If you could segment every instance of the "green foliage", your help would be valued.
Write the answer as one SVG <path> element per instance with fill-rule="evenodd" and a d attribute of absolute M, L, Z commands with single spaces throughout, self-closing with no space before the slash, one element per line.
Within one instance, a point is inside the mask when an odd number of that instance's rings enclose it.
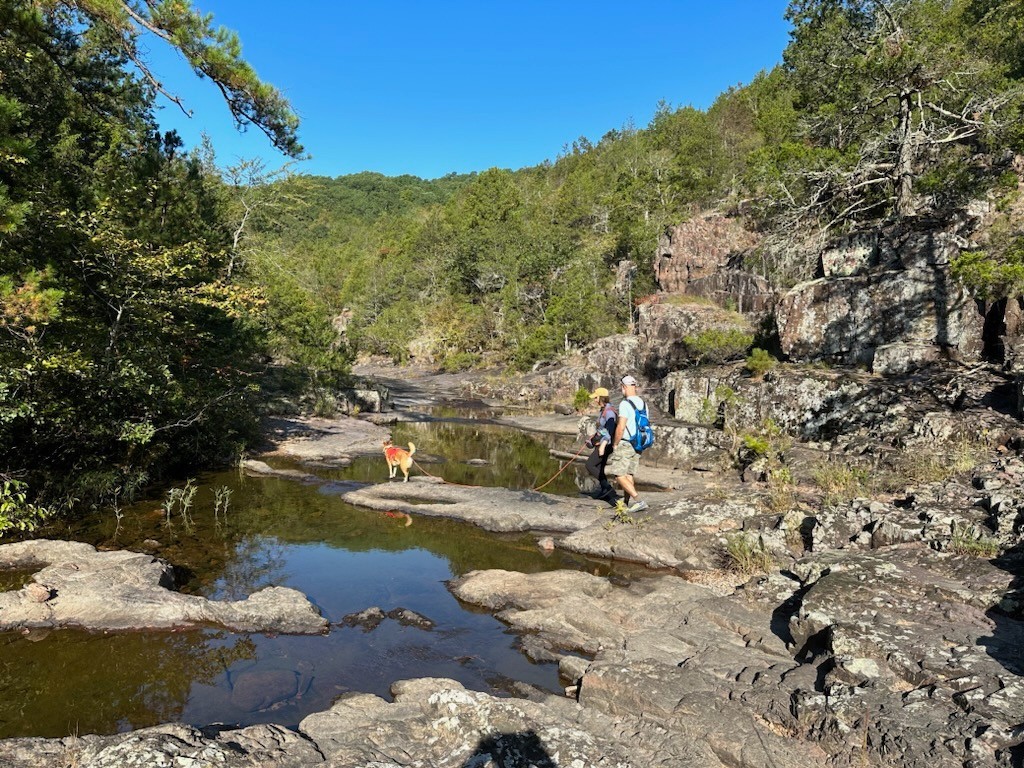
<path fill-rule="evenodd" d="M 744 368 L 755 378 L 761 378 L 766 373 L 771 370 L 779 363 L 775 357 L 765 350 L 755 347 L 747 358 Z"/>
<path fill-rule="evenodd" d="M 574 395 L 573 402 L 573 407 L 578 413 L 586 410 L 591 401 L 590 393 L 584 386 L 577 389 Z"/>
<path fill-rule="evenodd" d="M 793 90 L 798 117 L 795 134 L 759 152 L 752 181 L 761 193 L 769 216 L 780 223 L 812 222 L 829 227 L 845 228 L 887 217 L 948 210 L 993 185 L 1000 169 L 989 160 L 1000 150 L 1013 145 L 1020 133 L 1019 42 L 1012 35 L 1020 28 L 1022 12 L 1018 3 L 994 4 L 981 0 L 915 0 L 886 4 L 872 0 L 792 0 L 786 15 L 793 25 L 792 40 L 784 54 L 788 84 Z"/>
<path fill-rule="evenodd" d="M 994 250 L 963 251 L 951 260 L 951 274 L 983 300 L 993 300 L 1024 294 L 1024 237 L 1016 237 L 1002 243 L 997 242 Z"/>
<path fill-rule="evenodd" d="M 285 151 L 298 152 L 293 117 L 273 90 L 263 86 L 239 56 L 237 39 L 197 15 L 186 1 L 146 4 L 129 15 L 126 3 L 90 1 L 77 3 L 0 3 L 0 234 L 0 474 L 24 479 L 31 490 L 10 491 L 8 501 L 28 511 L 75 500 L 121 502 L 144 482 L 233 456 L 256 431 L 268 333 L 266 296 L 246 278 L 243 264 L 233 273 L 239 231 L 228 188 L 217 173 L 208 147 L 186 153 L 175 133 L 159 134 L 152 118 L 152 91 L 126 67 L 133 60 L 146 76 L 145 61 L 133 59 L 146 27 L 167 34 L 195 68 L 220 84 L 239 120 L 261 126 Z"/>
<path fill-rule="evenodd" d="M 734 328 L 724 329 L 712 328 L 684 337 L 683 342 L 692 358 L 698 363 L 722 363 L 742 357 L 751 346 L 754 340 L 753 334 Z"/>
<path fill-rule="evenodd" d="M 25 531 L 31 531 L 51 516 L 52 512 L 46 508 L 27 502 L 27 488 L 24 483 L 14 480 L 3 480 L 0 484 L 0 537 L 10 530 Z"/>
<path fill-rule="evenodd" d="M 761 434 L 747 434 L 742 436 L 743 447 L 755 458 L 766 457 L 772 452 L 772 445 L 768 436 Z"/>

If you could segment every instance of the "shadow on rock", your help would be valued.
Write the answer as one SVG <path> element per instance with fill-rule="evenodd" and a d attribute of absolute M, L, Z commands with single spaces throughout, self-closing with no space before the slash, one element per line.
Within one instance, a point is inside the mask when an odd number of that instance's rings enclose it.
<path fill-rule="evenodd" d="M 1013 575 L 1013 579 L 999 604 L 985 613 L 995 624 L 991 636 L 979 638 L 978 642 L 985 648 L 990 657 L 997 661 L 1009 672 L 1016 675 L 1024 675 L 1024 544 L 1018 544 L 991 561 L 995 565 Z"/>
<path fill-rule="evenodd" d="M 462 768 L 546 768 L 558 768 L 558 765 L 548 753 L 537 734 L 531 730 L 517 733 L 502 734 L 481 740 L 473 754 L 464 762 Z"/>

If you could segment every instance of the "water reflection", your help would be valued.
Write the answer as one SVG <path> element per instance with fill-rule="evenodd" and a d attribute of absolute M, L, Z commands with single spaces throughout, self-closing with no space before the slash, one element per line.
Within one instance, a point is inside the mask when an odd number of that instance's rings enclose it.
<path fill-rule="evenodd" d="M 415 517 L 414 523 L 348 505 L 319 486 L 274 478 L 247 478 L 229 471 L 201 478 L 189 522 L 174 516 L 169 524 L 157 498 L 127 509 L 119 522 L 110 513 L 45 531 L 46 537 L 79 539 L 101 546 L 152 551 L 176 565 L 186 580 L 183 590 L 219 599 L 240 599 L 265 586 L 282 585 L 304 591 L 332 623 L 372 606 L 409 609 L 430 618 L 435 627 L 428 631 L 387 619 L 370 632 L 360 627 L 334 626 L 328 635 L 311 637 L 240 635 L 211 630 L 171 633 L 94 634 L 71 631 L 0 635 L 0 737 L 106 733 L 178 720 L 198 724 L 275 722 L 294 726 L 307 714 L 327 708 L 342 692 L 359 690 L 387 697 L 393 681 L 422 676 L 452 677 L 472 689 L 502 693 L 518 680 L 554 692 L 560 684 L 553 664 L 532 664 L 517 648 L 517 638 L 488 613 L 463 606 L 449 592 L 445 582 L 470 570 L 496 568 L 529 572 L 575 567 L 612 576 L 616 567 L 559 552 L 542 554 L 531 536 L 499 536 L 447 520 Z M 499 428 L 469 424 L 400 425 L 395 441 L 415 441 L 419 453 L 449 456 L 442 473 L 453 481 L 527 487 L 558 464 L 547 458 L 547 444 Z M 368 458 L 337 474 L 353 479 L 384 481 L 385 461 Z M 231 489 L 228 514 L 213 514 L 217 488 Z M 484 468 L 459 463 L 469 457 L 488 460 Z"/>

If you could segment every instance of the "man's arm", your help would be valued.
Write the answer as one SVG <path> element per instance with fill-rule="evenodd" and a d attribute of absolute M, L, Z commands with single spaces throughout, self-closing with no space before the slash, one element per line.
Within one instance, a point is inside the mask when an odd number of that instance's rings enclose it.
<path fill-rule="evenodd" d="M 627 419 L 627 415 L 623 413 L 623 405 L 620 405 L 618 414 L 617 415 L 615 433 L 612 443 L 613 447 L 618 445 L 622 438 L 624 432 Z M 624 400 L 624 405 L 629 406 Z"/>

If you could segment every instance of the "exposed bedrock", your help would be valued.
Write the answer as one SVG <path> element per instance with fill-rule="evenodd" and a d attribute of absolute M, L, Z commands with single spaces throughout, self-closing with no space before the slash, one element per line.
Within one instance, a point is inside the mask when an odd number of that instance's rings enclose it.
<path fill-rule="evenodd" d="M 1021 623 L 994 608 L 1014 577 L 996 563 L 941 554 L 916 545 L 879 552 L 806 559 L 793 569 L 804 581 L 778 575 L 756 578 L 734 596 L 721 597 L 671 576 L 618 588 L 588 575 L 471 573 L 453 585 L 459 598 L 490 608 L 517 630 L 533 633 L 563 658 L 564 670 L 580 667 L 576 652 L 594 656 L 579 680 L 579 702 L 589 709 L 661 727 L 661 745 L 685 742 L 710 751 L 706 765 L 811 765 L 990 766 L 1014 766 L 1022 738 L 1018 724 L 1024 720 L 1024 687 L 1021 683 Z M 639 728 L 636 740 L 646 749 L 659 738 Z"/>
<path fill-rule="evenodd" d="M 775 312 L 782 351 L 793 360 L 826 359 L 847 364 L 867 364 L 880 373 L 901 373 L 937 359 L 978 360 L 983 350 L 984 317 L 974 299 L 950 274 L 950 261 L 969 245 L 964 235 L 971 226 L 958 221 L 943 228 L 906 226 L 856 234 L 836 241 L 822 252 L 820 259 L 822 277 L 796 285 L 780 298 Z"/>
<path fill-rule="evenodd" d="M 0 592 L 0 629 L 75 627 L 98 630 L 170 629 L 215 624 L 240 632 L 319 633 L 325 631 L 328 623 L 302 593 L 285 587 L 267 587 L 240 601 L 216 601 L 172 591 L 174 582 L 172 566 L 149 555 L 127 551 L 100 552 L 88 544 L 62 541 L 36 540 L 0 546 L 0 568 L 25 570 L 38 568 L 30 583 L 18 591 Z"/>
<path fill-rule="evenodd" d="M 1008 413 L 1013 409 L 1014 383 L 1009 377 L 987 369 L 970 369 L 953 364 L 901 376 L 877 377 L 858 371 L 779 364 L 763 379 L 749 378 L 739 364 L 693 368 L 668 374 L 656 405 L 674 419 L 692 423 L 726 420 L 753 428 L 768 419 L 802 440 L 851 440 L 868 436 L 875 444 L 904 445 L 945 440 L 964 434 L 977 434 L 986 429 L 990 434 L 1011 434 L 1020 430 L 1020 423 Z"/>

